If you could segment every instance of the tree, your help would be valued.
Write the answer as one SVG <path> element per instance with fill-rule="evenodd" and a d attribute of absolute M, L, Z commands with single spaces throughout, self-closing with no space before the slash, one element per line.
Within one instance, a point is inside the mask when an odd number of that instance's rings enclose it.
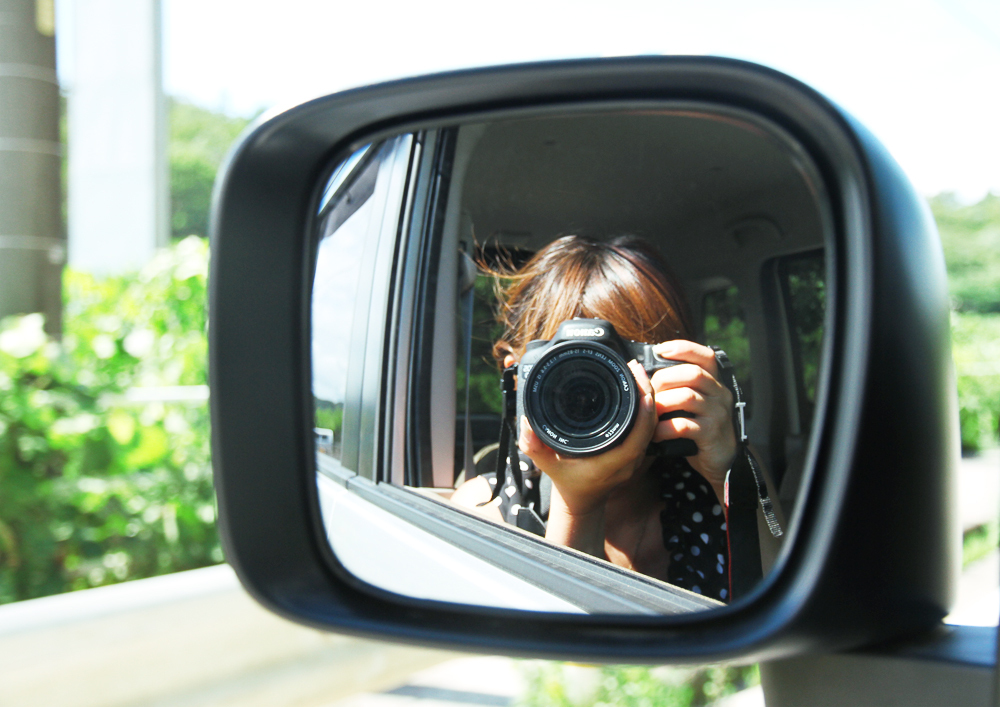
<path fill-rule="evenodd" d="M 207 236 L 208 231 L 208 217 L 215 176 L 229 148 L 249 123 L 249 119 L 224 115 L 172 98 L 169 102 L 170 139 L 168 152 L 170 167 L 171 220 L 171 236 L 176 239 L 191 235 Z"/>
<path fill-rule="evenodd" d="M 1000 313 L 1000 195 L 990 194 L 976 204 L 962 205 L 951 194 L 943 194 L 928 200 L 941 234 L 949 277 L 949 287 L 954 309 L 959 312 Z"/>
<path fill-rule="evenodd" d="M 940 231 L 949 275 L 949 290 L 952 302 L 952 326 L 953 354 L 956 366 L 963 451 L 973 452 L 982 447 L 996 445 L 998 422 L 1000 418 L 1000 196 L 990 194 L 976 204 L 962 205 L 952 195 L 944 194 L 933 198 L 929 202 Z"/>

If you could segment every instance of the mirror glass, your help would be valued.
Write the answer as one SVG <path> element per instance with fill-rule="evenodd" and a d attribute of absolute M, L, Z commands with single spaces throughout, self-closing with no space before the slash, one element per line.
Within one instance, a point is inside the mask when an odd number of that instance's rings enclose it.
<path fill-rule="evenodd" d="M 757 115 L 712 104 L 668 104 L 507 113 L 379 137 L 342 155 L 319 190 L 320 200 L 312 294 L 312 385 L 317 481 L 327 539 L 339 563 L 367 584 L 404 596 L 492 607 L 571 613 L 676 614 L 720 608 L 748 593 L 772 570 L 783 546 L 794 538 L 795 503 L 805 483 L 813 410 L 822 400 L 830 219 L 824 186 L 807 154 L 787 133 Z"/>

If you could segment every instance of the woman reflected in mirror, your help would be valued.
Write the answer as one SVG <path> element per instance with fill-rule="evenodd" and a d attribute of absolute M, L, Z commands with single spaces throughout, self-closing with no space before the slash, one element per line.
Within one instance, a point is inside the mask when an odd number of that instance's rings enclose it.
<path fill-rule="evenodd" d="M 715 351 L 694 341 L 692 320 L 680 287 L 662 258 L 650 244 L 633 236 L 601 242 L 570 235 L 550 243 L 518 270 L 496 272 L 504 336 L 494 345 L 494 356 L 505 369 L 520 360 L 529 341 L 551 339 L 562 322 L 576 318 L 608 320 L 624 340 L 655 343 L 658 356 L 683 363 L 656 371 L 651 377 L 635 360 L 628 363 L 641 394 L 635 425 L 621 444 L 593 456 L 577 457 L 562 455 L 545 444 L 524 416 L 518 422 L 518 445 L 526 489 L 493 489 L 505 481 L 487 473 L 462 483 L 452 497 L 452 502 L 496 519 L 512 523 L 529 495 L 547 497 L 547 503 L 530 502 L 543 518 L 546 539 L 719 601 L 728 602 L 731 593 L 725 483 L 738 451 L 732 391 L 721 382 Z M 698 453 L 687 457 L 654 455 L 652 444 L 674 439 L 692 440 Z"/>

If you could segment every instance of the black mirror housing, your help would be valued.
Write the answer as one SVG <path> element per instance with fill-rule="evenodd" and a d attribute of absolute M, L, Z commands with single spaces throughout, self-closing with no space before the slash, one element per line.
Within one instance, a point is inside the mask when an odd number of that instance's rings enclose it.
<path fill-rule="evenodd" d="M 212 225 L 210 365 L 214 463 L 222 536 L 228 560 L 252 595 L 277 614 L 315 627 L 408 642 L 494 653 L 613 662 L 702 662 L 739 657 L 751 660 L 863 645 L 931 629 L 948 613 L 957 574 L 958 525 L 953 507 L 958 441 L 944 261 L 933 220 L 896 164 L 870 133 L 813 90 L 773 70 L 729 59 L 660 57 L 574 61 L 471 70 L 378 85 L 321 98 L 263 118 L 233 149 L 216 186 Z M 345 570 L 325 544 L 315 485 L 308 329 L 312 238 L 321 188 L 334 159 L 367 142 L 416 126 L 482 113 L 561 105 L 632 104 L 669 101 L 703 101 L 758 114 L 796 137 L 817 166 L 832 206 L 833 240 L 826 246 L 831 272 L 826 301 L 832 312 L 817 397 L 814 431 L 805 461 L 812 477 L 796 510 L 796 529 L 775 571 L 748 597 L 709 614 L 654 617 L 546 615 L 406 600 L 363 584 Z"/>

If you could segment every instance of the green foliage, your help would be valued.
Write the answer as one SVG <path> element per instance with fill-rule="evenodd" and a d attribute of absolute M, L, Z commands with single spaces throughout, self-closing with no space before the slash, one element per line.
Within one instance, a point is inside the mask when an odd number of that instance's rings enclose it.
<path fill-rule="evenodd" d="M 226 116 L 176 100 L 170 100 L 170 139 L 169 146 L 171 213 L 171 233 L 176 239 L 193 234 L 207 236 L 208 218 L 212 190 L 216 173 L 229 147 L 250 122 L 246 119 Z"/>
<path fill-rule="evenodd" d="M 471 350 L 469 397 L 469 408 L 472 413 L 501 415 L 502 407 L 502 394 L 500 388 L 501 369 L 494 359 L 492 353 L 493 344 L 503 336 L 503 326 L 495 321 L 497 301 L 494 277 L 481 273 L 476 279 L 473 308 L 473 334 Z M 464 362 L 466 354 L 464 350 L 458 352 L 457 385 L 458 412 L 464 412 L 465 398 L 465 369 Z"/>
<path fill-rule="evenodd" d="M 695 669 L 637 666 L 605 666 L 593 668 L 550 662 L 529 662 L 521 664 L 528 688 L 519 703 L 523 707 L 700 707 L 713 703 L 729 694 L 759 683 L 758 666 L 735 667 L 721 666 L 707 666 Z"/>
<path fill-rule="evenodd" d="M 746 401 L 752 401 L 752 384 L 750 360 L 749 340 L 746 331 L 746 324 L 739 291 L 735 285 L 728 288 L 714 291 L 706 295 L 704 301 L 704 327 L 706 344 L 720 347 L 727 355 L 734 366 L 737 379 L 741 385 Z"/>
<path fill-rule="evenodd" d="M 41 314 L 7 318 L 0 327 L 0 603 L 208 565 L 223 560 L 217 536 L 209 454 L 208 416 L 206 404 L 132 404 L 123 393 L 138 386 L 199 385 L 205 384 L 207 243 L 191 237 L 160 253 L 139 275 L 99 280 L 81 273 L 67 272 L 65 334 L 60 343 L 43 334 Z"/>
<path fill-rule="evenodd" d="M 324 428 L 336 433 L 341 429 L 343 420 L 343 403 L 334 404 L 324 400 L 316 399 L 315 416 L 315 426 L 319 428 Z"/>
<path fill-rule="evenodd" d="M 952 329 L 952 350 L 956 367 L 962 444 L 964 451 L 972 451 L 996 445 L 1000 418 L 1000 314 L 984 314 L 973 312 L 953 312 L 951 317 Z"/>
<path fill-rule="evenodd" d="M 967 531 L 963 537 L 963 553 L 962 562 L 963 568 L 986 556 L 995 550 L 1000 542 L 1000 523 L 993 521 Z"/>
<path fill-rule="evenodd" d="M 171 234 L 175 239 L 190 234 L 207 235 L 211 197 L 216 171 L 215 167 L 196 156 L 183 155 L 170 158 Z"/>
<path fill-rule="evenodd" d="M 137 275 L 101 278 L 68 270 L 65 275 L 65 334 L 63 343 L 85 385 L 114 386 L 121 390 L 131 386 L 175 385 L 201 385 L 207 383 L 206 366 L 207 355 L 206 324 L 208 243 L 200 238 L 186 238 L 170 248 L 161 250 Z"/>
<path fill-rule="evenodd" d="M 961 205 L 952 195 L 944 194 L 928 200 L 941 236 L 949 279 L 949 290 L 952 302 L 952 343 L 957 377 L 963 451 L 973 452 L 981 448 L 996 445 L 1000 415 L 1000 196 L 989 195 L 974 205 Z"/>
<path fill-rule="evenodd" d="M 961 205 L 951 195 L 943 194 L 929 200 L 941 237 L 949 275 L 949 289 L 954 309 L 961 312 L 1000 313 L 1000 196 L 990 194 L 974 205 Z"/>
<path fill-rule="evenodd" d="M 814 403 L 824 334 L 824 322 L 826 305 L 825 260 L 821 257 L 806 256 L 786 262 L 784 266 L 791 310 L 791 317 L 798 346 L 797 350 L 798 364 L 801 368 L 805 394 L 810 403 Z"/>

